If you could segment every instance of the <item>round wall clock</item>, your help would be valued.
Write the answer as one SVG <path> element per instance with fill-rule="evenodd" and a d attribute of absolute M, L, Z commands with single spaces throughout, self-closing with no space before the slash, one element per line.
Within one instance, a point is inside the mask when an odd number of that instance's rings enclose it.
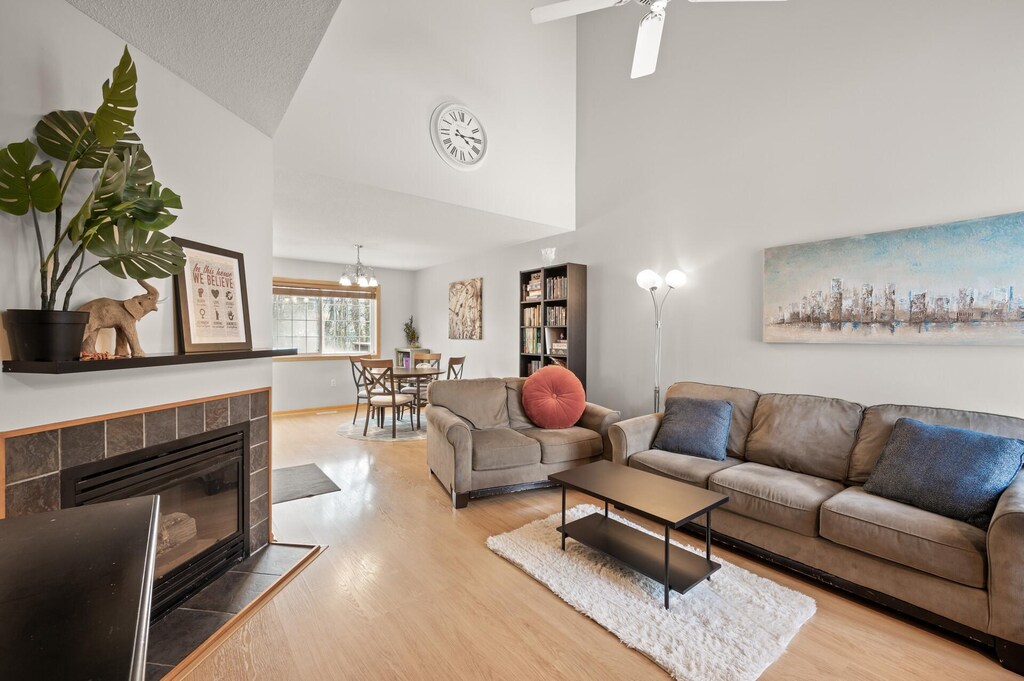
<path fill-rule="evenodd" d="M 454 168 L 461 170 L 472 170 L 478 168 L 485 157 L 488 149 L 488 140 L 483 126 L 478 117 L 466 107 L 454 102 L 446 102 L 437 107 L 432 114 L 430 126 L 431 138 L 436 151 L 443 160 Z"/>

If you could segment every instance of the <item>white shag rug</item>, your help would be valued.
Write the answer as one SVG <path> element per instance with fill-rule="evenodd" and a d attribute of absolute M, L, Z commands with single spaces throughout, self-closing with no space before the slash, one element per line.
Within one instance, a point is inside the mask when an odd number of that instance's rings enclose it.
<path fill-rule="evenodd" d="M 781 655 L 803 624 L 813 616 L 817 607 L 813 599 L 724 561 L 712 552 L 712 558 L 723 566 L 711 578 L 682 595 L 672 591 L 669 610 L 664 609 L 662 584 L 637 573 L 599 552 L 568 538 L 564 553 L 560 548 L 560 512 L 504 534 L 488 537 L 487 546 L 550 588 L 560 598 L 616 635 L 623 643 L 649 657 L 679 681 L 754 681 Z M 567 510 L 567 522 L 604 510 L 587 503 Z M 659 536 L 611 512 L 610 517 L 654 536 Z M 705 551 L 672 541 L 676 545 L 703 557 Z"/>

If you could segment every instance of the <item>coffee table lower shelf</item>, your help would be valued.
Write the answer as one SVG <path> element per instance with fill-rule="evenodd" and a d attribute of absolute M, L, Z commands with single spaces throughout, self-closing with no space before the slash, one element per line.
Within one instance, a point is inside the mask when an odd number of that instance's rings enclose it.
<path fill-rule="evenodd" d="M 594 513 L 565 525 L 566 536 L 597 550 L 611 557 L 642 574 L 665 584 L 666 570 L 665 542 L 661 539 L 638 530 L 598 513 Z M 679 593 L 685 593 L 721 568 L 720 564 L 674 545 L 669 544 L 668 587 Z M 563 532 L 560 526 L 556 531 Z"/>

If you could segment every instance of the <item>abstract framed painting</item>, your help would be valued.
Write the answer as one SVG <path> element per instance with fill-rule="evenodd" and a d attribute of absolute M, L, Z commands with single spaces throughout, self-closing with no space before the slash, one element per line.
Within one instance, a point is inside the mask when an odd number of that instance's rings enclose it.
<path fill-rule="evenodd" d="M 449 339 L 459 339 L 478 340 L 482 339 L 482 277 L 449 283 Z"/>
<path fill-rule="evenodd" d="M 892 344 L 1024 345 L 1024 212 L 993 217 L 766 249 L 764 255 L 764 298 L 763 341 L 774 343 L 863 343 Z"/>

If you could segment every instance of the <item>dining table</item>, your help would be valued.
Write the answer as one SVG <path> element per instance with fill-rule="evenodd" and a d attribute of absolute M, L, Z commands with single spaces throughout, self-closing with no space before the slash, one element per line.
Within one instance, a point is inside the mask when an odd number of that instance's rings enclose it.
<path fill-rule="evenodd" d="M 396 366 L 393 370 L 393 376 L 396 381 L 402 381 L 415 384 L 418 390 L 423 381 L 435 378 L 446 371 L 439 367 L 402 367 Z M 417 431 L 419 428 L 419 423 L 417 422 Z M 419 395 L 419 389 L 416 394 Z"/>

